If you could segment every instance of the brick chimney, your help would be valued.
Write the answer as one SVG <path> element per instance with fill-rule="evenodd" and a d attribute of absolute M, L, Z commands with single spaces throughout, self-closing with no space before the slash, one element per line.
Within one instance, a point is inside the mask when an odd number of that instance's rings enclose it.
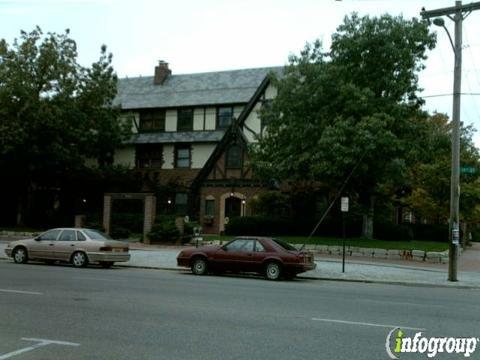
<path fill-rule="evenodd" d="M 168 68 L 168 63 L 162 60 L 160 60 L 158 66 L 155 67 L 154 82 L 155 85 L 162 85 L 168 76 L 171 75 L 172 71 Z"/>

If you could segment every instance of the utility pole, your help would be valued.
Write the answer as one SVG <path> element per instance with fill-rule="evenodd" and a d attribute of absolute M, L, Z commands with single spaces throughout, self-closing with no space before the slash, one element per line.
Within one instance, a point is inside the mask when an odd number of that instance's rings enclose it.
<path fill-rule="evenodd" d="M 466 5 L 462 5 L 462 1 L 457 0 L 454 7 L 450 7 L 427 11 L 423 8 L 420 15 L 425 19 L 436 18 L 432 21 L 435 25 L 443 27 L 446 31 L 453 49 L 455 57 L 454 70 L 453 98 L 452 119 L 452 148 L 451 181 L 450 214 L 449 227 L 449 258 L 448 281 L 457 281 L 458 256 L 459 238 L 459 208 L 460 186 L 460 112 L 461 90 L 462 52 L 462 25 L 463 21 L 472 11 L 480 9 L 480 2 L 472 3 Z M 453 42 L 450 34 L 444 24 L 443 19 L 439 16 L 446 16 L 455 22 L 455 41 Z"/>

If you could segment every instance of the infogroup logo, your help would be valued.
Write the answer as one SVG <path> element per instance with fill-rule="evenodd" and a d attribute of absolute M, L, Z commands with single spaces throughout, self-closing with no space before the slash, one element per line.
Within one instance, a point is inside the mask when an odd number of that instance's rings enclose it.
<path fill-rule="evenodd" d="M 404 332 L 400 328 L 396 328 L 388 333 L 385 345 L 387 353 L 391 359 L 399 359 L 399 355 L 402 353 L 415 353 L 424 354 L 426 353 L 428 358 L 433 358 L 440 353 L 457 354 L 461 354 L 468 359 L 475 351 L 480 340 L 479 338 L 472 337 L 468 338 L 440 337 L 426 337 L 422 336 L 422 332 L 417 332 L 413 337 L 406 337 Z"/>

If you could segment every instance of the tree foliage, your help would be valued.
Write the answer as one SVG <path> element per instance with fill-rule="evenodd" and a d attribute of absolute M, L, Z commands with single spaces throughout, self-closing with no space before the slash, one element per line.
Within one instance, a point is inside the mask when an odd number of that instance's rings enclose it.
<path fill-rule="evenodd" d="M 53 187 L 58 186 L 59 180 L 67 173 L 81 170 L 86 159 L 97 159 L 102 167 L 106 165 L 113 159 L 113 151 L 127 134 L 126 127 L 116 120 L 120 111 L 111 105 L 116 94 L 117 78 L 111 65 L 112 55 L 107 52 L 106 46 L 102 46 L 99 59 L 89 67 L 81 66 L 77 61 L 77 47 L 75 42 L 69 35 L 69 29 L 62 34 L 50 33 L 45 34 L 39 27 L 30 32 L 21 31 L 20 37 L 10 46 L 4 39 L 0 40 L 0 132 L 0 165 L 4 169 L 8 169 L 9 186 L 16 187 L 20 197 L 24 195 L 30 187 L 42 185 Z"/>
<path fill-rule="evenodd" d="M 426 51 L 434 47 L 436 39 L 424 22 L 385 15 L 377 18 L 360 17 L 355 14 L 345 19 L 332 37 L 331 53 L 325 54 L 319 41 L 307 45 L 298 57 L 292 54 L 281 78 L 273 76 L 272 80 L 279 93 L 270 106 L 264 107 L 261 113 L 262 120 L 268 124 L 268 129 L 253 149 L 253 160 L 256 170 L 261 176 L 285 180 L 309 179 L 325 182 L 337 189 L 355 167 L 349 190 L 363 206 L 365 215 L 364 235 L 370 237 L 373 233 L 372 222 L 375 199 L 381 185 L 387 183 L 400 183 L 407 174 L 406 162 L 412 151 L 411 142 L 417 140 L 415 117 L 419 114 L 422 101 L 417 97 L 418 87 L 417 74 L 423 67 L 422 61 L 426 59 Z"/>
<path fill-rule="evenodd" d="M 447 223 L 449 215 L 451 167 L 451 124 L 445 114 L 434 114 L 418 121 L 423 125 L 422 138 L 422 147 L 417 153 L 417 158 L 411 164 L 409 168 L 409 183 L 410 193 L 401 201 L 419 218 L 438 223 Z M 462 127 L 461 132 L 461 166 L 471 167 L 477 171 L 473 174 L 461 174 L 461 193 L 460 202 L 462 219 L 471 222 L 478 222 L 480 218 L 478 203 L 480 203 L 480 180 L 479 176 L 480 164 L 480 155 L 478 150 L 475 146 L 472 139 L 473 131 L 472 127 Z"/>

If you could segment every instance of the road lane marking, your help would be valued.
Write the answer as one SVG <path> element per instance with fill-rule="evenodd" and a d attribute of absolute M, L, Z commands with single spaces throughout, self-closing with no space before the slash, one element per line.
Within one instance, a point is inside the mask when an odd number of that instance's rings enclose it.
<path fill-rule="evenodd" d="M 53 344 L 57 345 L 70 346 L 78 346 L 81 344 L 76 343 L 61 341 L 45 339 L 31 338 L 21 338 L 21 340 L 38 342 L 37 343 L 27 347 L 16 350 L 6 354 L 0 355 L 0 360 L 4 360 L 20 354 L 34 350 L 41 347 Z"/>
<path fill-rule="evenodd" d="M 375 327 L 394 328 L 398 328 L 410 330 L 417 330 L 422 331 L 426 330 L 425 328 L 421 328 L 409 327 L 397 325 L 389 325 L 372 323 L 362 322 L 357 322 L 341 320 L 332 319 L 312 318 L 313 321 L 319 321 L 336 323 L 353 325 L 370 326 Z"/>
<path fill-rule="evenodd" d="M 106 278 L 102 278 L 86 277 L 75 277 L 72 279 L 79 280 L 97 281 L 125 281 L 125 279 L 118 279 L 114 278 L 110 279 Z"/>
<path fill-rule="evenodd" d="M 31 291 L 18 290 L 8 289 L 0 289 L 0 292 L 15 293 L 23 294 L 38 295 L 43 295 L 43 293 Z"/>

